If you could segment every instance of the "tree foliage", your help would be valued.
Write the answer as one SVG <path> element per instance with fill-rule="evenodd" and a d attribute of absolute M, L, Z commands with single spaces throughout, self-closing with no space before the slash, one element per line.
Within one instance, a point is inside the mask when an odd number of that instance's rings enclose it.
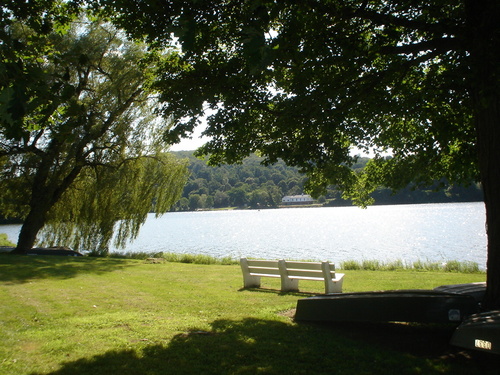
<path fill-rule="evenodd" d="M 105 254 L 117 223 L 116 245 L 123 245 L 126 240 L 135 236 L 149 211 L 164 212 L 177 200 L 187 177 L 185 165 L 165 153 L 167 149 L 161 135 L 170 127 L 170 121 L 156 116 L 153 109 L 156 102 L 151 84 L 154 65 L 164 57 L 160 54 L 147 54 L 145 46 L 126 40 L 118 30 L 101 22 L 74 21 L 67 30 L 42 34 L 20 22 L 12 22 L 5 30 L 17 48 L 13 52 L 20 58 L 28 51 L 44 52 L 35 58 L 29 58 L 21 64 L 29 67 L 25 76 L 26 86 L 9 81 L 3 85 L 0 95 L 5 101 L 0 119 L 0 158 L 1 162 L 0 207 L 4 214 L 23 218 L 24 222 L 17 246 L 17 251 L 24 251 L 32 246 L 40 229 L 45 225 L 45 243 L 66 245 Z M 14 104 L 22 107 L 22 111 L 17 112 L 11 108 Z M 26 94 L 22 99 L 15 93 L 20 90 Z"/>
<path fill-rule="evenodd" d="M 92 255 L 107 255 L 110 244 L 116 247 L 124 247 L 129 240 L 135 238 L 150 212 L 155 212 L 156 216 L 169 211 L 180 195 L 186 178 L 186 166 L 172 155 L 164 153 L 156 155 L 124 160 L 121 165 L 115 166 L 106 165 L 83 170 L 79 177 L 52 209 L 41 234 L 41 242 L 47 245 L 64 243 L 74 248 L 90 250 Z"/>
<path fill-rule="evenodd" d="M 187 207 L 181 199 L 174 207 L 176 210 L 222 208 L 232 207 L 247 208 L 266 208 L 276 207 L 280 204 L 283 196 L 303 193 L 305 177 L 298 172 L 297 168 L 288 166 L 282 161 L 270 166 L 261 165 L 262 158 L 254 154 L 244 159 L 241 164 L 214 166 L 207 165 L 207 159 L 196 158 L 192 152 L 175 152 L 176 157 L 188 159 L 189 163 L 190 178 L 184 188 L 183 195 L 190 203 Z M 194 195 L 198 197 L 191 199 Z"/>
<path fill-rule="evenodd" d="M 213 164 L 240 161 L 252 152 L 259 151 L 268 164 L 281 159 L 307 173 L 310 179 L 310 190 L 318 194 L 332 182 L 362 204 L 378 184 L 400 188 L 411 182 L 424 185 L 441 178 L 454 182 L 481 181 L 484 192 L 488 232 L 488 288 L 484 305 L 490 308 L 500 308 L 500 174 L 492 160 L 500 160 L 500 134 L 497 130 L 500 119 L 500 66 L 497 52 L 500 48 L 500 3 L 496 0 L 428 0 L 424 1 L 404 0 L 389 1 L 379 0 L 307 0 L 298 2 L 290 0 L 175 0 L 163 2 L 124 0 L 101 0 L 88 5 L 109 15 L 135 37 L 145 38 L 156 48 L 180 42 L 184 50 L 177 57 L 158 65 L 163 75 L 156 86 L 163 91 L 164 111 L 179 120 L 166 136 L 167 141 L 176 141 L 192 132 L 206 105 L 214 111 L 205 134 L 213 138 L 200 152 L 209 155 Z M 375 150 L 379 155 L 362 174 L 355 174 L 350 167 L 355 160 L 350 153 L 350 145 Z M 56 1 L 40 0 L 30 3 L 51 10 Z M 390 159 L 382 158 L 381 153 L 389 149 L 394 157 Z M 30 89 L 17 91 L 14 96 L 23 97 Z M 6 9 L 18 9 L 14 2 L 8 1 Z"/>
<path fill-rule="evenodd" d="M 468 182 L 481 180 L 485 199 L 488 233 L 488 286 L 485 306 L 500 308 L 500 174 L 491 161 L 500 159 L 500 134 L 497 130 L 500 122 L 500 66 L 497 52 L 500 47 L 500 3 L 496 0 L 416 0 L 274 1 L 270 0 L 224 1 L 170 1 L 159 9 L 152 3 L 139 3 L 133 0 L 103 1 L 118 23 L 135 35 L 160 45 L 169 42 L 174 33 L 183 49 L 178 66 L 164 66 L 160 85 L 169 101 L 166 109 L 182 120 L 169 133 L 168 139 L 176 140 L 192 132 L 205 103 L 216 112 L 209 118 L 205 134 L 213 138 L 200 152 L 210 154 L 212 163 L 239 161 L 251 152 L 260 151 L 269 163 L 280 158 L 308 173 L 312 191 L 317 193 L 333 182 L 362 204 L 378 184 L 400 188 L 411 182 L 418 185 L 444 178 L 452 182 Z M 377 157 L 362 175 L 355 174 L 349 167 L 354 161 L 349 151 L 352 144 L 378 152 L 391 151 L 393 159 Z"/>
<path fill-rule="evenodd" d="M 62 31 L 68 24 L 80 11 L 77 1 L 45 0 L 24 1 L 8 0 L 3 2 L 0 11 L 0 114 L 3 128 L 9 131 L 12 136 L 19 136 L 23 125 L 23 116 L 39 107 L 49 107 L 53 96 L 50 91 L 55 88 L 45 82 L 43 67 L 40 61 L 45 55 L 52 53 L 51 46 L 46 42 L 47 35 L 55 30 Z M 25 27 L 25 32 L 21 39 L 19 31 L 20 21 Z"/>
<path fill-rule="evenodd" d="M 390 150 L 394 156 L 390 161 L 380 157 L 374 161 L 374 180 L 400 189 L 410 182 L 429 183 L 444 176 L 452 182 L 478 180 L 478 174 L 471 106 L 465 79 L 468 67 L 463 61 L 467 54 L 461 30 L 466 22 L 463 2 L 428 1 L 424 7 L 410 1 L 387 2 L 279 1 L 210 1 L 199 3 L 176 1 L 159 16 L 139 7 L 131 15 L 119 14 L 119 22 L 138 35 L 148 35 L 151 40 L 166 42 L 174 31 L 184 48 L 182 71 L 164 67 L 162 84 L 170 112 L 186 119 L 169 132 L 169 139 L 175 140 L 190 133 L 198 120 L 205 102 L 217 112 L 209 118 L 206 134 L 213 138 L 200 152 L 211 155 L 212 163 L 239 161 L 251 152 L 259 151 L 270 162 L 282 159 L 308 173 L 315 187 L 323 188 L 332 182 L 348 190 L 357 183 L 349 167 L 354 161 L 350 151 L 351 146 L 383 152 Z M 134 25 L 129 23 L 137 17 L 144 21 Z M 115 6 L 127 6 L 129 2 L 120 0 Z"/>
<path fill-rule="evenodd" d="M 299 195 L 303 193 L 308 178 L 295 167 L 287 166 L 282 160 L 267 166 L 261 164 L 264 158 L 253 154 L 246 158 L 240 164 L 225 164 L 218 166 L 208 166 L 206 158 L 196 158 L 192 152 L 181 151 L 174 154 L 180 158 L 186 158 L 189 162 L 190 177 L 183 191 L 183 198 L 174 205 L 173 209 L 181 211 L 188 210 L 220 208 L 228 207 L 251 208 L 271 208 L 278 207 L 284 195 Z M 469 187 L 455 186 L 448 184 L 444 181 L 435 181 L 432 187 L 415 189 L 410 185 L 397 192 L 385 187 L 379 187 L 372 193 L 376 204 L 402 204 L 460 202 L 479 201 L 483 198 L 480 187 L 475 184 Z M 352 205 L 352 201 L 348 199 L 343 199 L 343 194 L 335 186 L 330 185 L 323 196 L 319 197 L 318 202 L 324 205 L 335 206 Z M 354 173 L 361 173 L 371 159 L 364 157 L 360 157 L 352 167 Z M 197 196 L 189 205 L 192 196 Z M 441 185 L 445 187 L 437 191 Z"/>

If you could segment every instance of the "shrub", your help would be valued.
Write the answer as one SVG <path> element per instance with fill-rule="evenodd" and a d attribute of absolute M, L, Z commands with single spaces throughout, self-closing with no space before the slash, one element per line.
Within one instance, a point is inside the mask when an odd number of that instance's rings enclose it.
<path fill-rule="evenodd" d="M 485 273 L 479 267 L 477 263 L 469 261 L 461 262 L 452 260 L 443 264 L 438 262 L 426 262 L 419 260 L 412 262 L 414 263 L 409 264 L 401 260 L 397 260 L 387 263 L 382 262 L 375 260 L 363 260 L 362 262 L 351 260 L 347 261 L 340 262 L 340 268 L 343 270 L 357 270 L 384 271 L 406 270 L 410 269 L 421 271 L 440 271 L 449 272 L 472 273 Z"/>
<path fill-rule="evenodd" d="M 373 270 L 371 271 L 380 270 L 381 268 L 381 264 L 379 261 L 375 260 L 363 260 L 362 265 L 362 269 L 365 270 Z"/>
<path fill-rule="evenodd" d="M 394 261 L 389 263 L 383 268 L 386 270 L 391 270 L 389 271 L 396 270 L 403 270 L 412 267 L 407 267 L 405 263 L 401 260 L 396 260 Z"/>
<path fill-rule="evenodd" d="M 0 234 L 0 246 L 3 246 L 12 247 L 16 246 L 16 244 L 8 240 L 7 234 L 1 233 Z"/>
<path fill-rule="evenodd" d="M 109 258 L 132 259 L 139 259 L 144 260 L 151 258 L 162 259 L 169 262 L 183 263 L 202 264 L 211 265 L 209 264 L 232 265 L 238 264 L 238 261 L 230 257 L 225 257 L 219 258 L 208 255 L 200 254 L 182 254 L 166 252 L 158 252 L 154 253 L 142 252 L 129 252 L 123 253 L 119 252 L 109 253 Z"/>
<path fill-rule="evenodd" d="M 361 270 L 362 268 L 361 264 L 359 262 L 352 260 L 347 260 L 349 261 L 344 261 L 340 263 L 340 268 L 344 270 Z"/>

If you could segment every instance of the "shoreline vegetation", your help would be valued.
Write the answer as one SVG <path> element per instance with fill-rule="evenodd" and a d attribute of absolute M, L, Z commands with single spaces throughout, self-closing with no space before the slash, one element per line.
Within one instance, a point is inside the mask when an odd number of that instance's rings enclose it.
<path fill-rule="evenodd" d="M 16 244 L 15 244 L 9 240 L 7 234 L 3 233 L 0 233 L 0 246 L 4 246 L 8 247 L 12 246 L 16 246 Z"/>
<path fill-rule="evenodd" d="M 307 179 L 305 175 L 299 172 L 299 168 L 287 166 L 282 160 L 267 166 L 261 164 L 263 158 L 253 154 L 244 159 L 241 164 L 214 166 L 208 166 L 205 159 L 201 159 L 194 156 L 194 151 L 175 151 L 171 153 L 181 160 L 187 160 L 190 175 L 183 189 L 181 198 L 171 206 L 170 212 L 234 210 L 249 210 L 324 207 L 343 207 L 355 205 L 353 201 L 342 197 L 342 192 L 333 186 L 329 186 L 325 194 L 308 204 L 283 204 L 282 197 L 289 195 L 300 195 L 304 193 Z M 482 202 L 484 198 L 480 184 L 472 184 L 467 186 L 451 185 L 443 181 L 436 181 L 433 185 L 427 188 L 414 187 L 410 185 L 396 192 L 390 189 L 381 187 L 372 193 L 374 201 L 371 205 L 394 205 L 417 204 Z M 0 211 L 0 225 L 23 224 L 23 221 L 15 217 L 7 217 Z M 352 168 L 356 171 L 362 170 L 368 161 L 368 157 L 360 157 L 357 162 Z"/>
<path fill-rule="evenodd" d="M 352 260 L 347 260 L 335 264 L 339 270 L 357 270 L 380 271 L 393 271 L 404 270 L 446 272 L 469 273 L 485 273 L 476 262 L 449 260 L 445 262 L 418 261 L 408 262 L 401 260 L 397 260 L 389 262 L 385 262 L 377 260 L 364 260 L 360 261 Z M 122 259 L 136 259 L 159 263 L 166 262 L 212 265 L 239 265 L 239 260 L 229 257 L 223 257 L 219 258 L 208 255 L 200 254 L 185 254 L 166 252 L 158 252 L 154 253 L 142 252 L 113 252 L 109 254 L 109 258 Z M 297 260 L 300 261 L 311 261 L 309 260 Z"/>
<path fill-rule="evenodd" d="M 466 261 L 449 260 L 441 262 L 423 261 L 419 260 L 411 262 L 405 261 L 400 259 L 388 262 L 367 259 L 362 261 L 354 260 L 348 260 L 337 263 L 333 262 L 339 270 L 358 270 L 381 271 L 395 271 L 402 270 L 456 272 L 461 273 L 485 273 L 476 262 Z M 165 252 L 110 252 L 106 258 L 117 259 L 129 259 L 144 260 L 157 263 L 167 262 L 210 265 L 238 265 L 240 260 L 229 257 L 218 257 L 202 254 L 179 253 Z M 0 233 L 0 247 L 10 247 L 16 245 L 7 240 L 6 234 Z M 297 261 L 310 261 L 312 260 L 297 259 Z"/>
<path fill-rule="evenodd" d="M 324 293 L 321 282 L 302 281 L 299 292 L 281 293 L 279 279 L 265 278 L 260 289 L 243 289 L 241 270 L 236 264 L 187 264 L 184 254 L 175 261 L 152 261 L 147 259 L 38 256 L 18 256 L 0 256 L 0 304 L 2 308 L 0 355 L 0 373 L 5 375 L 142 374 L 158 375 L 171 374 L 369 374 L 378 375 L 387 374 L 387 369 L 402 375 L 429 374 L 493 375 L 498 373 L 500 357 L 453 347 L 448 343 L 456 326 L 394 323 L 372 324 L 312 324 L 294 321 L 294 311 L 298 299 Z M 402 270 L 398 272 L 386 271 L 352 270 L 345 273 L 344 292 L 401 289 L 430 289 L 443 285 L 485 281 L 485 275 L 454 272 Z"/>

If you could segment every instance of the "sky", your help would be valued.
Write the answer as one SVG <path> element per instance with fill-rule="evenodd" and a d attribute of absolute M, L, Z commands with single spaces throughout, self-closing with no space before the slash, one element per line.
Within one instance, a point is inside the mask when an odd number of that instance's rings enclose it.
<path fill-rule="evenodd" d="M 205 137 L 201 137 L 201 134 L 204 129 L 200 124 L 195 130 L 192 136 L 192 139 L 185 139 L 181 140 L 181 142 L 170 147 L 170 151 L 190 151 L 195 150 L 204 144 L 209 138 Z"/>
<path fill-rule="evenodd" d="M 191 151 L 195 150 L 200 147 L 210 139 L 207 137 L 202 137 L 201 134 L 204 129 L 203 125 L 198 126 L 193 134 L 191 139 L 186 138 L 179 143 L 171 146 L 169 151 Z M 369 153 L 367 154 L 353 147 L 352 153 L 353 155 L 357 154 L 361 154 L 363 156 L 373 157 L 374 153 Z M 386 154 L 389 155 L 390 153 Z"/>
<path fill-rule="evenodd" d="M 191 139 L 187 138 L 183 139 L 177 144 L 171 146 L 169 151 L 190 151 L 195 150 L 200 147 L 210 139 L 209 137 L 202 137 L 201 135 L 208 125 L 207 124 L 207 117 L 214 112 L 208 108 L 205 108 L 205 116 L 201 117 L 199 125 L 195 129 L 191 137 Z"/>
<path fill-rule="evenodd" d="M 186 138 L 179 143 L 171 146 L 169 151 L 191 151 L 195 150 L 200 147 L 211 138 L 207 137 L 202 137 L 201 133 L 204 131 L 207 125 L 204 119 L 201 124 L 197 126 L 191 138 L 191 139 Z M 367 154 L 358 149 L 354 148 L 353 147 L 352 152 L 353 155 L 357 154 L 361 154 L 363 156 L 373 157 L 375 155 L 371 152 Z M 391 155 L 388 152 L 387 155 Z"/>

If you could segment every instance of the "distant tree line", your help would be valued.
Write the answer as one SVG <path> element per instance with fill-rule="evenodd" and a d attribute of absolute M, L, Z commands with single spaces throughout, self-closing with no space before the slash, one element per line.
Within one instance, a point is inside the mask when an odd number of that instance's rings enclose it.
<path fill-rule="evenodd" d="M 196 158 L 191 151 L 174 152 L 180 158 L 189 158 L 189 170 L 191 174 L 180 199 L 172 209 L 176 211 L 189 211 L 203 209 L 212 209 L 233 207 L 240 208 L 271 208 L 278 207 L 284 195 L 296 195 L 304 193 L 304 187 L 307 177 L 299 172 L 298 168 L 288 166 L 281 160 L 270 166 L 261 165 L 262 158 L 254 154 L 243 160 L 242 164 L 225 165 L 214 167 L 208 166 L 205 160 Z M 408 187 L 395 194 L 390 189 L 381 188 L 372 193 L 376 204 L 403 204 L 478 201 L 482 201 L 482 192 L 478 184 L 466 187 L 460 186 L 452 186 L 442 182 L 436 182 L 435 188 L 418 189 Z M 327 194 L 317 198 L 317 203 L 327 206 L 333 206 L 352 205 L 351 201 L 342 199 L 342 193 L 332 186 L 327 189 Z M 362 169 L 370 158 L 359 158 L 353 169 Z"/>
<path fill-rule="evenodd" d="M 299 172 L 298 168 L 288 166 L 281 160 L 270 166 L 261 165 L 262 158 L 254 154 L 243 160 L 241 164 L 224 165 L 217 167 L 208 166 L 205 160 L 197 158 L 193 155 L 193 151 L 173 152 L 179 158 L 189 160 L 188 168 L 191 175 L 183 190 L 182 196 L 172 207 L 171 211 L 190 211 L 208 209 L 231 208 L 277 208 L 280 204 L 284 195 L 296 195 L 304 193 L 304 187 L 307 177 Z M 394 194 L 390 189 L 384 188 L 378 189 L 372 194 L 375 200 L 374 204 L 410 204 L 482 201 L 482 192 L 480 186 L 476 184 L 466 187 L 449 185 L 437 181 L 434 188 L 418 189 L 408 187 Z M 327 194 L 317 198 L 317 203 L 326 206 L 347 206 L 352 205 L 352 201 L 342 199 L 342 193 L 331 185 L 327 190 Z M 353 168 L 358 170 L 363 168 L 369 159 L 360 157 Z M 5 219 L 0 213 L 0 224 L 19 223 L 19 220 Z"/>
<path fill-rule="evenodd" d="M 199 159 L 193 156 L 193 152 L 175 152 L 179 158 L 189 158 L 189 167 L 191 174 L 183 192 L 182 198 L 174 206 L 174 210 L 183 211 L 203 209 L 235 207 L 240 208 L 255 208 L 278 207 L 284 195 L 302 194 L 306 177 L 299 173 L 297 168 L 287 166 L 281 161 L 269 167 L 261 165 L 261 158 L 255 155 L 251 155 L 240 164 L 224 165 L 217 167 L 208 166 L 205 160 Z"/>

